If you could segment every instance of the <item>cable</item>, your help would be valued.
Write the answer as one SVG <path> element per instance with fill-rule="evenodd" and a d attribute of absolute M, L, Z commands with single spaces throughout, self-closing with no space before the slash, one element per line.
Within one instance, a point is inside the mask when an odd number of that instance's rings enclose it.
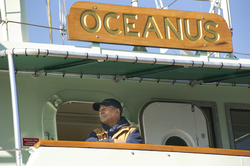
<path fill-rule="evenodd" d="M 25 149 L 23 148 L 19 149 L 15 148 L 9 149 L 1 149 L 0 147 L 0 151 L 21 151 L 19 150 L 24 151 L 29 151 L 31 149 Z"/>
<path fill-rule="evenodd" d="M 244 53 L 232 52 L 235 54 L 246 55 L 250 56 L 250 54 Z"/>
<path fill-rule="evenodd" d="M 6 23 L 10 22 L 11 23 L 15 23 L 27 25 L 40 27 L 45 28 L 53 29 L 57 30 L 68 31 L 65 29 L 56 28 L 45 26 L 32 24 L 19 22 L 15 21 L 11 21 L 7 20 L 9 21 L 4 20 L 0 20 L 0 22 L 5 22 Z"/>

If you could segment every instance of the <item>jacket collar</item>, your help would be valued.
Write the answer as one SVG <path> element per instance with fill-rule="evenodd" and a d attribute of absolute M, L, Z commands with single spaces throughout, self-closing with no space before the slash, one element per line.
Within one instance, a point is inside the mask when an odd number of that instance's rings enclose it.
<path fill-rule="evenodd" d="M 121 120 L 117 123 L 119 124 L 117 124 L 112 128 L 108 126 L 103 123 L 102 122 L 102 127 L 107 131 L 115 131 L 115 132 L 119 130 L 121 127 L 126 126 L 130 126 L 130 124 L 125 117 L 121 117 Z"/>

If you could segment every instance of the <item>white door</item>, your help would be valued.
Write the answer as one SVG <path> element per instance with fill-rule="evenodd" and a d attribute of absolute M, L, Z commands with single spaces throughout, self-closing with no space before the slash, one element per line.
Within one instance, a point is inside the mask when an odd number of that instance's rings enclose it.
<path fill-rule="evenodd" d="M 205 147 L 209 147 L 209 141 L 207 128 L 207 124 L 205 116 L 202 111 L 196 106 L 192 104 L 188 103 L 159 102 L 153 102 L 146 106 L 142 113 L 142 124 L 144 139 L 146 144 L 172 145 L 190 146 Z"/>

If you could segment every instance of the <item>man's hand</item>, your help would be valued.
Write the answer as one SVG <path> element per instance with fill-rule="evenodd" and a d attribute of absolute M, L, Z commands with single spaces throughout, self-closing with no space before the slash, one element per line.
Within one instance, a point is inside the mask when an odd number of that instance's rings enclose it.
<path fill-rule="evenodd" d="M 116 139 L 114 139 L 114 143 L 126 143 L 126 142 Z"/>

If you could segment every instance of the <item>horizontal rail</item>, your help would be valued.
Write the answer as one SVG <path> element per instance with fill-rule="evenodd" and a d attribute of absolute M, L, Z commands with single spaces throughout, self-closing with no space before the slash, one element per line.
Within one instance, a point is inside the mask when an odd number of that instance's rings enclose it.
<path fill-rule="evenodd" d="M 155 151 L 177 152 L 190 153 L 211 154 L 220 155 L 241 156 L 246 156 L 250 157 L 250 155 L 249 151 L 244 150 L 224 149 L 214 148 L 194 147 L 176 146 L 160 145 L 146 144 L 118 143 L 91 142 L 75 141 L 58 141 L 46 140 L 42 140 L 40 141 L 34 145 L 35 148 L 44 147 L 69 147 L 86 148 L 90 148 L 111 149 L 121 149 L 134 150 Z"/>
<path fill-rule="evenodd" d="M 44 75 L 42 76 L 52 76 L 63 77 L 84 78 L 103 79 L 110 79 L 116 82 L 124 80 L 123 81 L 129 80 L 127 81 L 136 81 L 140 83 L 143 82 L 151 82 L 162 83 L 181 84 L 186 84 L 191 86 L 198 85 L 205 85 L 224 86 L 243 87 L 245 87 L 250 88 L 250 84 L 243 84 L 227 83 L 219 82 L 203 83 L 202 81 L 190 80 L 180 80 L 164 79 L 144 78 L 137 77 L 129 78 L 125 78 L 125 76 L 121 76 L 103 75 L 83 74 L 73 73 L 53 72 L 50 72 L 46 73 L 43 71 L 31 71 L 25 70 L 27 71 L 22 70 L 18 70 L 17 72 L 16 70 L 16 74 L 30 74 L 36 77 Z M 8 73 L 9 71 L 4 69 L 0 69 L 0 73 Z"/>
<path fill-rule="evenodd" d="M 110 61 L 119 61 L 123 62 L 140 63 L 156 64 L 169 65 L 176 65 L 192 67 L 200 67 L 217 68 L 221 69 L 223 68 L 240 70 L 241 69 L 250 70 L 250 64 L 236 63 L 211 62 L 200 61 L 186 60 L 180 60 L 164 58 L 151 58 L 140 56 L 133 56 L 115 55 L 101 54 L 77 52 L 64 51 L 52 50 L 44 49 L 22 48 L 17 48 L 19 49 L 12 48 L 14 49 L 9 49 L 1 51 L 0 52 L 0 57 L 2 56 L 6 56 L 9 52 L 15 55 L 37 56 L 41 56 L 48 57 L 46 56 L 58 57 L 71 58 L 88 59 L 92 59 Z"/>

